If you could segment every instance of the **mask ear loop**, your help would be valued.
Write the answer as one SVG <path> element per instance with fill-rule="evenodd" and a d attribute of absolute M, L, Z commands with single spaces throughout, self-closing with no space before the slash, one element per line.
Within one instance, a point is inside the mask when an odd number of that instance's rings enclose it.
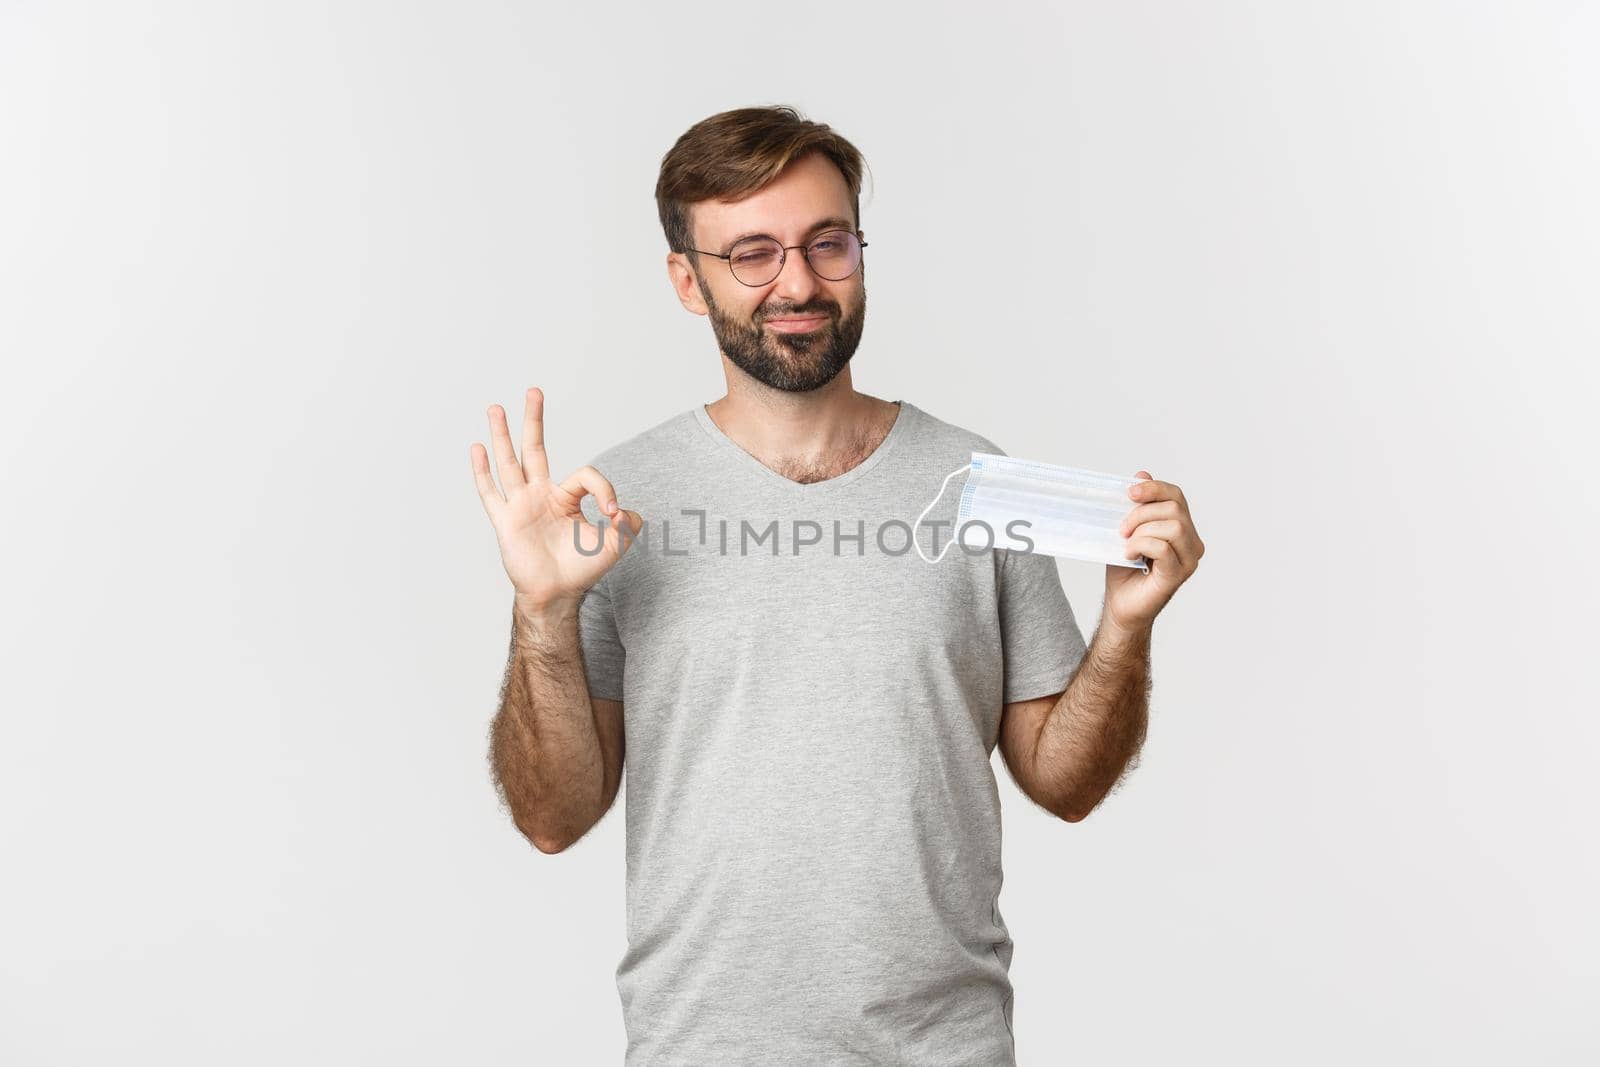
<path fill-rule="evenodd" d="M 923 519 L 939 501 L 952 477 L 971 468 L 970 462 L 946 474 L 938 494 L 923 511 L 912 526 L 912 532 L 911 537 L 913 545 L 919 556 L 927 563 L 937 563 L 949 549 L 958 542 L 957 531 L 952 530 L 952 539 L 931 561 L 921 548 L 917 532 L 921 525 Z"/>

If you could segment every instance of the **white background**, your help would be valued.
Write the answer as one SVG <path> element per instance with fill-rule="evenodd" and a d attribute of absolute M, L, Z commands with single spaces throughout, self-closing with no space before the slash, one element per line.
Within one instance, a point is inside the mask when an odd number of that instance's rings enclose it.
<path fill-rule="evenodd" d="M 543 386 L 552 463 L 561 470 L 723 389 L 712 332 L 670 294 L 652 191 L 661 156 L 691 123 L 727 107 L 786 102 L 852 138 L 868 159 L 869 323 L 852 368 L 861 391 L 913 402 L 1026 458 L 1172 480 L 1186 491 L 1208 554 L 1156 625 L 1153 724 L 1141 764 L 1090 818 L 1072 826 L 1031 807 L 994 760 L 1006 807 L 1003 910 L 1015 939 L 1016 1039 L 1022 1064 L 1594 1063 L 1600 1055 L 1595 681 L 1595 402 L 1600 352 L 1600 15 L 1580 3 L 1172 3 L 592 7 L 499 3 L 5 4 L 0 20 L 0 448 L 4 485 L 0 797 L 0 1059 L 17 1064 L 618 1063 L 625 1043 L 613 971 L 624 949 L 621 805 L 570 852 L 545 857 L 518 836 L 492 793 L 485 753 L 509 638 L 510 589 L 469 475 L 468 443 L 488 439 L 483 408 Z M 1068 560 L 1060 572 L 1086 634 L 1097 624 L 1103 571 Z"/>

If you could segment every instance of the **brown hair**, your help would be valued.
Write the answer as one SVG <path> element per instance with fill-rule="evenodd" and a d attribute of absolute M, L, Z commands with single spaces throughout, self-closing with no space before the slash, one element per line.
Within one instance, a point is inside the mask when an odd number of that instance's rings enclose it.
<path fill-rule="evenodd" d="M 864 160 L 854 145 L 826 125 L 803 119 L 795 109 L 783 105 L 732 109 L 701 120 L 682 134 L 663 158 L 655 193 L 660 220 L 671 252 L 688 253 L 691 249 L 689 209 L 694 202 L 713 199 L 738 200 L 768 185 L 792 161 L 818 151 L 837 165 L 849 189 L 857 229 L 860 223 L 860 191 Z"/>

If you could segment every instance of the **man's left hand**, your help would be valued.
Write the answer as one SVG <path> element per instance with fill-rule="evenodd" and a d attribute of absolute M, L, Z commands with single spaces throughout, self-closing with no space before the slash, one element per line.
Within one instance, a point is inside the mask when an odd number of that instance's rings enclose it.
<path fill-rule="evenodd" d="M 1142 554 L 1152 560 L 1148 574 L 1129 567 L 1107 565 L 1105 600 L 1101 618 L 1126 632 L 1146 631 L 1180 586 L 1194 573 L 1205 548 L 1194 526 L 1184 494 L 1176 484 L 1155 480 L 1149 472 L 1141 470 L 1135 475 L 1142 480 L 1128 490 L 1134 505 L 1121 524 L 1120 532 L 1126 539 L 1126 558 L 1135 559 Z"/>

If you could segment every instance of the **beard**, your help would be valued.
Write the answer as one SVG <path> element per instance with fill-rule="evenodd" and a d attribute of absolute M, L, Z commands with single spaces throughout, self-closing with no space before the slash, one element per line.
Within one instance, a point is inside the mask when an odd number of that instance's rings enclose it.
<path fill-rule="evenodd" d="M 839 305 L 820 297 L 803 306 L 761 308 L 749 322 L 731 316 L 716 304 L 703 281 L 700 287 L 719 346 L 728 359 L 754 379 L 770 387 L 788 392 L 809 392 L 832 381 L 854 356 L 863 332 L 866 297 L 863 283 L 858 304 L 848 317 L 842 317 Z M 824 315 L 828 322 L 806 333 L 783 333 L 766 328 L 768 319 Z"/>

